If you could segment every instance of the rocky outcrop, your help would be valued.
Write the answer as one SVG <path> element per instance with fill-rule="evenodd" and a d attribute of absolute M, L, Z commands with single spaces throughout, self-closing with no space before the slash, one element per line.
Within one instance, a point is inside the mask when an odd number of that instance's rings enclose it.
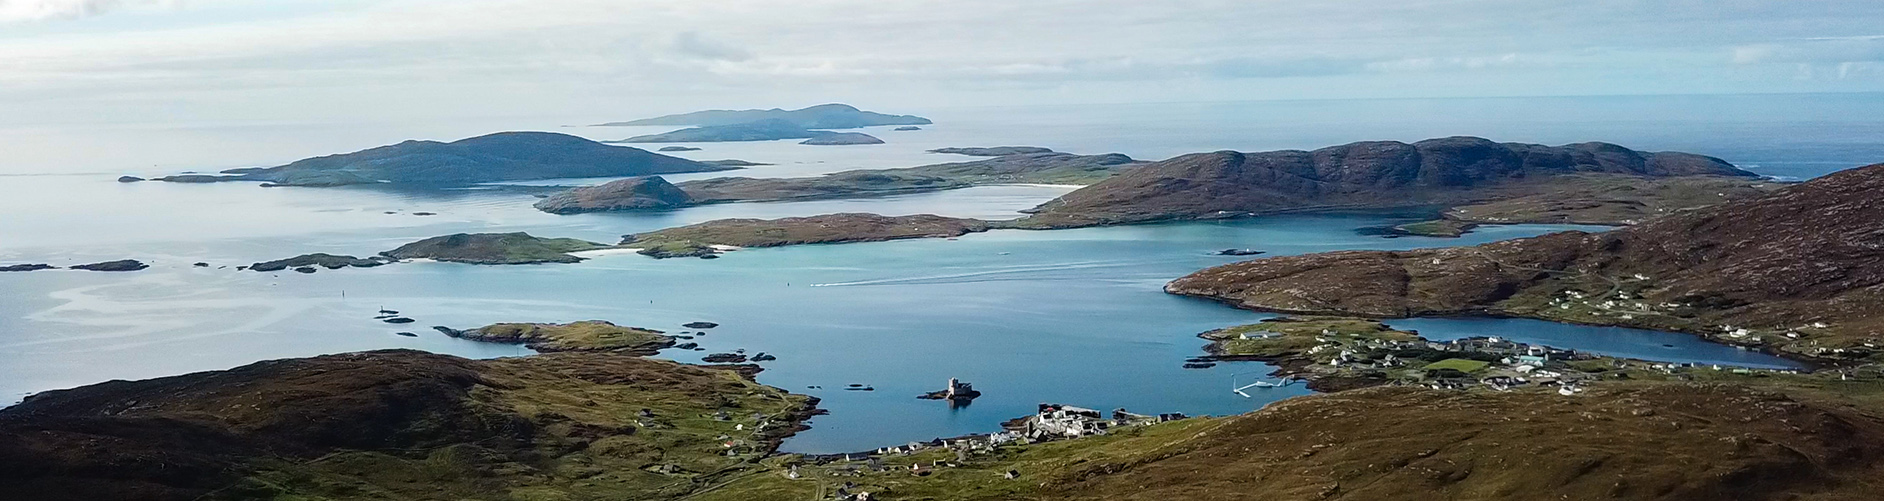
<path fill-rule="evenodd" d="M 1798 354 L 1819 357 L 1863 358 L 1877 352 L 1884 329 L 1884 231 L 1877 223 L 1884 215 L 1884 164 L 1834 174 L 1756 198 L 1678 213 L 1607 233 L 1568 232 L 1470 247 L 1391 252 L 1354 251 L 1263 259 L 1211 268 L 1173 281 L 1165 289 L 1171 293 L 1213 298 L 1246 308 L 1271 311 L 1336 313 L 1380 317 L 1473 314 L 1514 315 L 1584 323 L 1670 329 L 1703 334 L 1721 341 L 1777 347 Z"/>
<path fill-rule="evenodd" d="M 0 272 L 26 272 L 53 269 L 57 267 L 45 264 L 19 264 L 17 265 L 12 265 L 0 266 Z"/>
<path fill-rule="evenodd" d="M 120 260 L 72 266 L 69 269 L 91 271 L 114 272 L 122 272 L 137 271 L 145 269 L 149 267 L 148 265 L 139 261 L 126 259 L 128 260 Z"/>
<path fill-rule="evenodd" d="M 889 125 L 929 125 L 931 121 L 925 118 L 909 115 L 890 115 L 860 110 L 852 106 L 833 103 L 792 110 L 775 109 L 765 110 L 712 110 L 630 121 L 605 123 L 599 126 L 713 126 L 742 124 L 767 120 L 778 120 L 808 129 L 845 129 Z"/>
<path fill-rule="evenodd" d="M 321 253 L 313 253 L 280 260 L 255 263 L 248 266 L 248 270 L 260 272 L 268 272 L 281 271 L 286 269 L 318 266 L 329 269 L 339 269 L 347 267 L 354 267 L 367 268 L 379 266 L 389 263 L 391 259 L 380 257 L 359 258 L 347 255 L 336 255 Z"/>
<path fill-rule="evenodd" d="M 556 194 L 537 202 L 534 207 L 545 212 L 560 214 L 630 210 L 671 209 L 693 204 L 693 199 L 688 194 L 659 176 L 620 179 L 602 185 L 578 188 Z"/>
<path fill-rule="evenodd" d="M 699 151 L 703 150 L 701 148 L 682 146 L 668 146 L 657 149 L 658 152 L 678 152 Z"/>
<path fill-rule="evenodd" d="M 411 243 L 380 254 L 393 259 L 429 259 L 439 261 L 489 265 L 510 264 L 574 263 L 584 259 L 568 253 L 606 248 L 606 245 L 570 238 L 541 238 L 518 232 L 497 234 L 457 234 L 430 238 Z"/>
<path fill-rule="evenodd" d="M 1466 205 L 1519 195 L 1509 191 L 1525 185 L 1550 182 L 1553 177 L 1575 174 L 1610 174 L 1642 177 L 1699 176 L 1756 177 L 1719 159 L 1692 154 L 1639 152 L 1607 143 L 1582 143 L 1556 147 L 1515 143 L 1497 143 L 1480 138 L 1454 137 L 1416 142 L 1362 142 L 1310 151 L 1289 150 L 1255 153 L 1227 151 L 1187 155 L 1141 167 L 1071 193 L 1035 209 L 1030 221 L 1036 226 L 1057 227 L 1131 223 L 1180 219 L 1216 218 L 1310 210 Z"/>
<path fill-rule="evenodd" d="M 523 323 L 503 323 L 463 331 L 440 327 L 434 329 L 453 337 L 475 341 L 522 345 L 540 352 L 585 351 L 608 351 L 650 355 L 674 345 L 676 339 L 655 330 L 618 326 L 610 322 L 596 320 L 561 324 Z"/>
<path fill-rule="evenodd" d="M 132 183 L 145 181 L 145 179 L 139 177 L 126 175 L 118 178 L 117 181 L 121 183 Z"/>

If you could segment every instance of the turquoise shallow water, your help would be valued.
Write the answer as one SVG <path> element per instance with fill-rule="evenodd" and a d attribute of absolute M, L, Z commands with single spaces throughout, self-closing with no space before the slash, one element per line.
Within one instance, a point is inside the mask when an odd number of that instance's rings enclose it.
<path fill-rule="evenodd" d="M 1229 392 L 1233 375 L 1268 370 L 1253 362 L 1186 371 L 1182 360 L 1202 353 L 1197 333 L 1266 316 L 1160 292 L 1165 281 L 1236 258 L 1210 255 L 1216 249 L 1252 247 L 1279 255 L 1346 249 L 1387 249 L 1474 244 L 1571 228 L 1533 225 L 1488 228 L 1459 240 L 1360 236 L 1354 229 L 1412 220 L 1419 215 L 1353 214 L 1039 232 L 1001 231 L 961 238 L 741 251 L 712 262 L 605 255 L 577 265 L 494 267 L 426 263 L 304 274 L 235 273 L 233 266 L 310 252 L 366 255 L 430 236 L 467 231 L 511 231 L 612 242 L 623 234 L 726 217 L 783 217 L 847 211 L 1005 218 L 1066 192 L 1066 187 L 1002 186 L 862 200 L 717 205 L 664 213 L 552 216 L 528 208 L 534 198 L 500 191 L 402 192 L 355 189 L 264 189 L 249 185 L 117 184 L 115 175 L 254 165 L 420 137 L 449 138 L 521 126 L 513 125 L 303 126 L 118 126 L 96 130 L 30 130 L 11 136 L 29 139 L 0 162 L 0 262 L 71 264 L 129 257 L 150 261 L 153 269 L 128 275 L 59 271 L 0 274 L 0 404 L 47 389 L 231 367 L 265 359 L 400 347 L 479 357 L 525 355 L 521 348 L 458 341 L 434 334 L 427 326 L 471 327 L 499 321 L 561 322 L 594 319 L 671 330 L 696 319 L 725 324 L 697 341 L 713 351 L 746 350 L 776 354 L 760 381 L 819 396 L 831 412 L 785 446 L 796 452 L 838 452 L 989 430 L 1045 401 L 1149 412 L 1236 414 L 1303 391 L 1297 386 L 1244 397 Z M 891 144 L 856 148 L 814 148 L 782 142 L 712 145 L 692 157 L 777 162 L 739 175 L 782 176 L 959 160 L 921 152 L 940 146 L 1038 144 L 1081 153 L 1120 151 L 1147 159 L 1214 149 L 1309 148 L 1362 139 L 1417 139 L 1454 133 L 1552 143 L 1602 139 L 1647 149 L 1678 149 L 1722 156 L 1779 176 L 1812 177 L 1884 156 L 1877 100 L 1862 96 L 1687 98 L 1587 98 L 1194 104 L 936 111 L 938 125 L 919 132 L 881 135 Z M 1774 367 L 1786 362 L 1676 334 L 1501 319 L 1415 319 L 1392 322 L 1439 339 L 1484 335 L 1660 360 Z M 974 383 L 986 395 L 964 410 L 913 398 L 954 376 Z M 396 329 L 371 319 L 380 307 L 402 310 L 420 323 Z M 640 131 L 558 128 L 603 139 Z M 601 120 L 554 117 L 543 123 L 593 123 Z M 668 352 L 676 360 L 697 361 L 698 352 Z M 873 385 L 875 392 L 842 391 L 852 383 Z M 104 140 L 113 148 L 80 148 Z"/>

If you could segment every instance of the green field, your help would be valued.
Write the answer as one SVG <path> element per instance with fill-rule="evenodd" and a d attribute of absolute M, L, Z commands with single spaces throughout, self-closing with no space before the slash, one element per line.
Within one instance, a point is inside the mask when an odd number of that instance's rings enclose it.
<path fill-rule="evenodd" d="M 1430 371 L 1435 370 L 1450 369 L 1457 370 L 1461 372 L 1469 373 L 1481 370 L 1489 366 L 1488 362 L 1474 360 L 1454 358 L 1444 360 L 1426 365 L 1424 369 Z"/>

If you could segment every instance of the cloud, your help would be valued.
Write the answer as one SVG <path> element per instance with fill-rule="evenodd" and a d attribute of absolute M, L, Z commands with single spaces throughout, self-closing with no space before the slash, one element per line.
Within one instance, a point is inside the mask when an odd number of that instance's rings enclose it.
<path fill-rule="evenodd" d="M 1783 63 L 1809 63 L 1840 64 L 1884 61 L 1884 36 L 1850 36 L 1846 37 L 1826 37 L 1739 46 L 1733 50 L 1732 61 L 1737 64 Z"/>
<path fill-rule="evenodd" d="M 0 0 L 0 23 L 44 20 L 49 19 L 65 19 L 95 16 L 129 6 L 152 5 L 166 7 L 174 7 L 180 4 L 180 0 Z"/>
<path fill-rule="evenodd" d="M 1472 94 L 1682 92 L 1690 89 L 1813 92 L 1815 83 L 1839 77 L 1855 84 L 1839 90 L 1884 90 L 1877 66 L 1884 5 L 1876 0 L 1679 0 L 1459 0 L 1302 2 L 1279 0 L 1028 0 L 713 0 L 190 0 L 190 8 L 137 17 L 134 23 L 46 23 L 0 37 L 0 110 L 35 101 L 58 117 L 130 115 L 111 105 L 128 102 L 171 103 L 209 112 L 278 119 L 253 103 L 326 115 L 355 100 L 383 99 L 399 106 L 367 108 L 370 113 L 448 114 L 495 105 L 548 112 L 588 112 L 594 104 L 570 105 L 576 96 L 659 96 L 709 106 L 771 106 L 770 99 L 819 101 L 872 92 L 914 102 L 1051 99 L 1069 101 L 1242 99 L 1255 96 L 1325 98 Z M 177 0 L 0 0 L 0 22 L 60 18 L 176 5 Z M 1814 80 L 1802 81 L 1796 65 L 1807 65 Z M 0 121 L 31 120 L 11 112 Z"/>
<path fill-rule="evenodd" d="M 751 59 L 752 55 L 745 49 L 709 38 L 697 32 L 689 31 L 676 34 L 669 39 L 665 45 L 668 50 L 683 57 L 715 61 L 745 61 Z"/>

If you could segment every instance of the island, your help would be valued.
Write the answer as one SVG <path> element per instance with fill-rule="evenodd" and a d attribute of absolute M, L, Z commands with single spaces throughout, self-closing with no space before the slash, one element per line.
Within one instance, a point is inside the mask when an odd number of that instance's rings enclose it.
<path fill-rule="evenodd" d="M 817 399 L 754 383 L 754 366 L 695 367 L 616 352 L 572 352 L 479 361 L 401 349 L 260 362 L 239 368 L 139 381 L 118 381 L 38 394 L 0 412 L 0 463 L 15 466 L 0 470 L 0 498 L 43 501 L 129 499 L 160 501 L 279 499 L 364 499 L 483 500 L 537 498 L 552 493 L 574 499 L 680 499 L 718 480 L 766 468 L 758 464 L 816 413 Z"/>
<path fill-rule="evenodd" d="M 57 269 L 57 267 L 41 263 L 30 263 L 28 264 L 21 264 L 0 266 L 0 272 L 26 272 L 44 270 Z"/>
<path fill-rule="evenodd" d="M 767 141 L 787 139 L 807 139 L 801 144 L 822 145 L 865 144 L 880 144 L 881 140 L 867 134 L 850 132 L 835 132 L 824 130 L 814 130 L 785 119 L 767 119 L 753 122 L 688 128 L 665 133 L 636 136 L 607 143 L 682 143 Z"/>
<path fill-rule="evenodd" d="M 160 181 L 188 183 L 239 181 L 260 181 L 266 186 L 334 186 L 361 185 L 462 186 L 483 183 L 568 178 L 640 176 L 730 170 L 735 167 L 720 166 L 653 153 L 636 148 L 606 145 L 571 135 L 543 132 L 504 132 L 450 142 L 410 141 L 344 154 L 310 158 L 277 167 L 230 169 L 219 175 L 181 175 L 156 178 Z"/>
<path fill-rule="evenodd" d="M 764 110 L 711 110 L 629 121 L 604 123 L 597 126 L 715 126 L 745 124 L 770 120 L 779 120 L 807 129 L 848 129 L 875 126 L 909 126 L 928 125 L 933 122 L 928 119 L 911 115 L 890 115 L 862 110 L 846 104 L 832 103 L 795 110 L 774 109 Z"/>
<path fill-rule="evenodd" d="M 817 145 L 830 146 L 884 144 L 882 140 L 868 134 L 851 132 L 820 134 L 798 143 L 802 145 Z"/>
<path fill-rule="evenodd" d="M 1815 359 L 1856 360 L 1878 356 L 1884 341 L 1877 333 L 1884 327 L 1884 260 L 1876 222 L 1884 218 L 1884 163 L 1840 172 L 1753 198 L 1675 213 L 1605 233 L 1566 232 L 1476 246 L 1406 251 L 1353 251 L 1259 259 L 1204 270 L 1168 283 L 1166 292 L 1222 301 L 1238 307 L 1267 311 L 1391 318 L 1439 315 L 1489 315 L 1527 317 L 1586 324 L 1626 326 L 1694 333 L 1711 340 Z"/>
<path fill-rule="evenodd" d="M 1054 153 L 1050 148 L 1022 146 L 1001 146 L 999 147 L 952 147 L 927 150 L 929 153 L 942 154 L 953 154 L 969 156 L 996 157 L 1023 154 L 1031 154 Z"/>
<path fill-rule="evenodd" d="M 1046 153 L 1018 153 L 975 161 L 939 164 L 907 168 L 852 170 L 812 177 L 792 178 L 724 177 L 678 183 L 679 193 L 674 192 L 664 180 L 650 179 L 615 181 L 602 186 L 575 188 L 552 196 L 537 204 L 538 209 L 557 214 L 627 210 L 662 210 L 698 204 L 867 197 L 954 189 L 993 184 L 1035 183 L 1050 184 L 1090 184 L 1143 163 L 1121 154 L 1083 155 L 1050 152 Z"/>
<path fill-rule="evenodd" d="M 538 352 L 594 351 L 620 352 L 641 355 L 653 355 L 664 349 L 674 346 L 677 339 L 655 330 L 619 326 L 606 321 L 592 320 L 562 324 L 526 323 L 503 323 L 467 330 L 457 330 L 436 325 L 434 329 L 450 337 L 475 341 L 522 345 Z"/>
<path fill-rule="evenodd" d="M 570 238 L 538 238 L 522 232 L 514 233 L 456 234 L 430 238 L 407 244 L 393 250 L 380 253 L 384 257 L 401 260 L 412 259 L 427 259 L 444 262 L 492 265 L 561 263 L 575 263 L 584 259 L 568 253 L 609 248 L 607 245 Z"/>
<path fill-rule="evenodd" d="M 554 214 L 564 214 L 632 210 L 669 209 L 693 205 L 694 199 L 688 193 L 658 176 L 621 179 L 600 185 L 577 188 L 551 195 L 533 204 L 537 209 Z"/>
<path fill-rule="evenodd" d="M 1253 153 L 1227 151 L 1186 155 L 1140 167 L 1064 195 L 1030 211 L 1028 226 L 1051 228 L 1221 218 L 1308 211 L 1469 206 L 1504 200 L 1530 199 L 1533 205 L 1557 205 L 1557 211 L 1538 211 L 1538 220 L 1517 218 L 1509 209 L 1485 218 L 1505 223 L 1562 221 L 1555 217 L 1576 204 L 1594 204 L 1601 207 L 1577 209 L 1586 214 L 1629 214 L 1618 207 L 1645 198 L 1658 198 L 1727 185 L 1764 185 L 1773 183 L 1716 158 L 1677 152 L 1639 152 L 1608 143 L 1582 143 L 1560 146 L 1494 142 L 1476 137 L 1452 137 L 1409 143 L 1386 141 L 1361 142 L 1309 151 L 1289 150 Z M 1658 178 L 1704 177 L 1694 186 L 1638 189 L 1624 197 L 1619 188 Z M 1693 206 L 1694 198 L 1683 196 L 1683 202 L 1644 206 L 1635 212 L 1661 213 Z M 1758 194 L 1759 188 L 1733 191 L 1738 195 Z"/>
<path fill-rule="evenodd" d="M 148 265 L 137 260 L 126 259 L 120 260 L 87 264 L 71 266 L 70 269 L 78 270 L 108 272 L 122 272 L 139 271 L 149 268 Z"/>
<path fill-rule="evenodd" d="M 992 227 L 987 221 L 929 215 L 890 216 L 862 213 L 841 213 L 827 215 L 767 220 L 755 219 L 726 219 L 626 236 L 619 246 L 640 249 L 639 253 L 658 258 L 712 256 L 729 248 L 770 247 L 792 245 L 954 237 L 969 233 L 986 231 Z"/>
<path fill-rule="evenodd" d="M 668 146 L 657 149 L 658 152 L 678 152 L 699 151 L 703 150 L 701 148 L 684 146 Z"/>
<path fill-rule="evenodd" d="M 271 272 L 294 268 L 296 269 L 317 266 L 332 270 L 349 267 L 370 268 L 390 263 L 393 259 L 377 256 L 363 258 L 347 255 L 337 255 L 322 253 L 313 253 L 280 260 L 254 263 L 245 268 L 249 270 L 260 272 Z"/>

